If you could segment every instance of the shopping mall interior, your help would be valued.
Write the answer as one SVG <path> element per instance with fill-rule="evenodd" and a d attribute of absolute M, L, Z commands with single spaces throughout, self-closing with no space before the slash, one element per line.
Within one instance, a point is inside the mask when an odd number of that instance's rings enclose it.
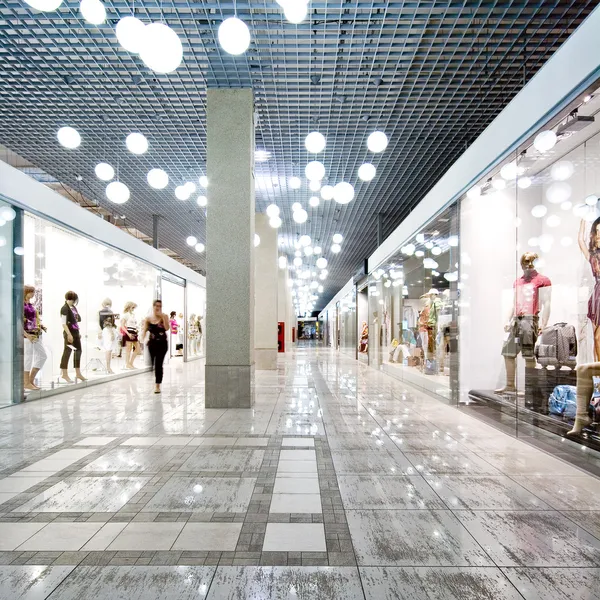
<path fill-rule="evenodd" d="M 0 600 L 283 600 L 588 600 L 600 598 L 600 249 L 600 2 L 591 0 L 360 0 L 186 1 L 0 0 L 0 321 L 4 327 L 0 342 Z"/>

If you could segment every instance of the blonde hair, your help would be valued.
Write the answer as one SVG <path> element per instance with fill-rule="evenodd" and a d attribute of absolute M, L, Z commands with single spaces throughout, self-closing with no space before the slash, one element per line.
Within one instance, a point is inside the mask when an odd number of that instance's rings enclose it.
<path fill-rule="evenodd" d="M 25 298 L 30 294 L 34 294 L 35 292 L 35 288 L 34 286 L 26 285 L 24 287 L 24 298 Z"/>
<path fill-rule="evenodd" d="M 138 307 L 136 306 L 138 305 L 134 302 L 129 301 L 128 303 L 127 301 L 124 307 L 124 312 L 126 313 L 133 312 L 134 308 Z"/>
<path fill-rule="evenodd" d="M 105 298 L 102 302 L 101 306 L 105 308 L 111 306 L 112 308 L 112 300 L 109 298 Z"/>

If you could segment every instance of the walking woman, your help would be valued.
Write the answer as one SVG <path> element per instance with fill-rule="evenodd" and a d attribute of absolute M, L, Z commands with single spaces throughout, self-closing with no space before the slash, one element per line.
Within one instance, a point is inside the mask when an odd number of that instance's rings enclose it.
<path fill-rule="evenodd" d="M 142 341 L 146 336 L 146 332 L 148 332 L 148 340 L 147 344 L 155 374 L 155 394 L 161 393 L 161 385 L 163 378 L 163 364 L 165 356 L 168 350 L 168 340 L 167 335 L 170 329 L 169 317 L 162 312 L 162 300 L 155 300 L 153 304 L 153 310 L 152 315 L 144 319 L 142 327 Z"/>

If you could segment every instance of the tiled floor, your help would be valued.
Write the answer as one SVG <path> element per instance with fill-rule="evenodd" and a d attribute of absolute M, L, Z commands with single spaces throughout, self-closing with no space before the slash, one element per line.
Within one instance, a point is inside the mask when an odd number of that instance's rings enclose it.
<path fill-rule="evenodd" d="M 280 358 L 277 372 L 257 372 L 256 405 L 252 410 L 205 409 L 202 362 L 168 367 L 162 396 L 154 396 L 150 374 L 0 410 L 0 598 L 135 600 L 183 599 L 236 600 L 263 598 L 370 600 L 405 598 L 451 600 L 600 598 L 600 481 L 573 466 L 498 431 L 449 406 L 329 349 L 302 347 Z"/>

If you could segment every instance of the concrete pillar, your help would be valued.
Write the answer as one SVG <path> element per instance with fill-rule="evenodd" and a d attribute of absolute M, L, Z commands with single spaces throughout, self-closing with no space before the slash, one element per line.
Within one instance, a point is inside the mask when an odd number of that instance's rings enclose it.
<path fill-rule="evenodd" d="M 277 230 L 269 226 L 269 216 L 262 214 L 255 214 L 255 228 L 260 240 L 259 246 L 254 249 L 255 255 L 255 368 L 259 370 L 277 370 L 277 356 L 278 352 L 277 335 L 278 303 L 278 247 Z"/>
<path fill-rule="evenodd" d="M 207 316 L 206 339 L 205 402 L 207 408 L 250 408 L 254 403 L 254 253 L 255 202 L 253 170 L 254 154 L 254 115 L 252 91 L 248 89 L 208 89 L 207 94 L 207 174 L 208 178 L 207 239 Z"/>

